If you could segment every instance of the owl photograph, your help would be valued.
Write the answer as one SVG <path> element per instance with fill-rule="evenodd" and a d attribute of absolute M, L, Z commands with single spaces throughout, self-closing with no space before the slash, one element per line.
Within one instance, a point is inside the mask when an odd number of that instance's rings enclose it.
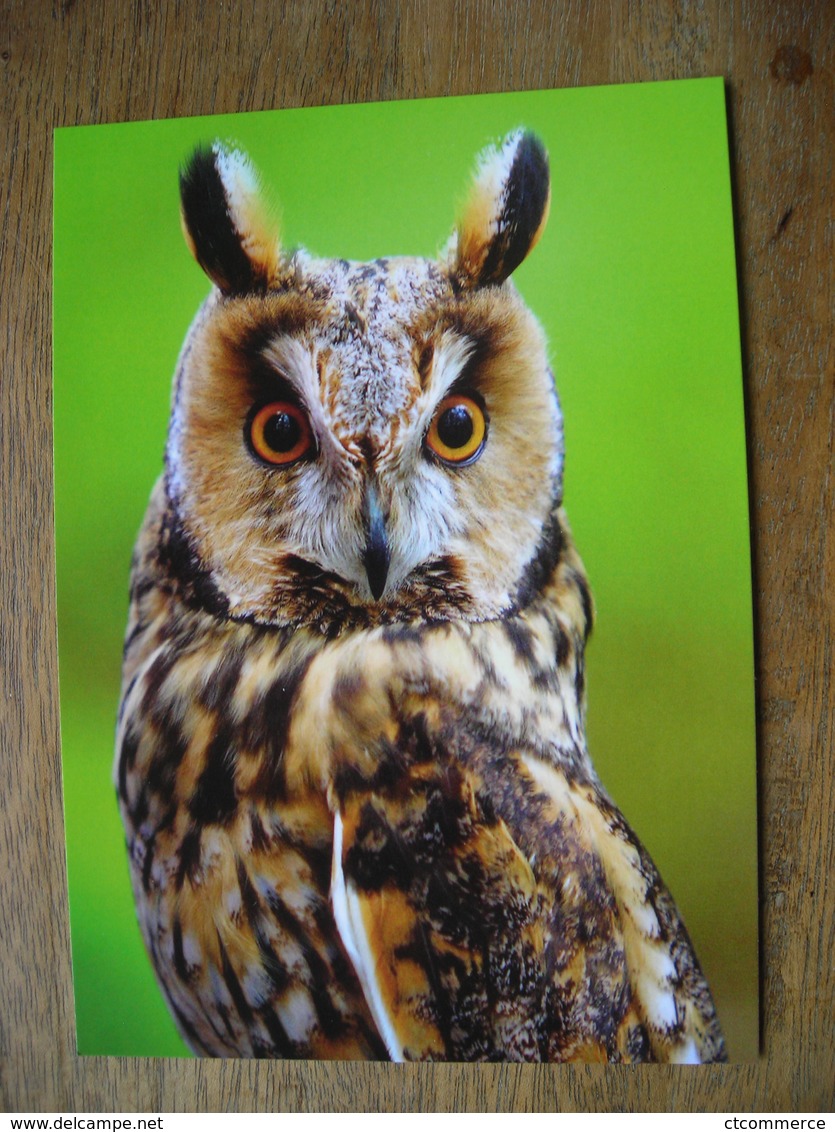
<path fill-rule="evenodd" d="M 79 1052 L 327 1060 L 714 1063 L 756 1054 L 756 812 L 746 482 L 733 247 L 721 83 L 497 96 L 57 131 L 56 137 L 55 449 L 63 760 Z M 102 756 L 109 696 L 111 776 Z"/>

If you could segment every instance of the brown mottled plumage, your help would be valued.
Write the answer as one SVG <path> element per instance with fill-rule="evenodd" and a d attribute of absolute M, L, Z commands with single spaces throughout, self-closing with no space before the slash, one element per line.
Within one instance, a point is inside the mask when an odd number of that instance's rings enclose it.
<path fill-rule="evenodd" d="M 245 157 L 218 147 L 197 153 L 181 178 L 184 229 L 192 251 L 215 285 L 187 336 L 178 368 L 164 475 L 154 492 L 134 560 L 115 770 L 140 924 L 163 992 L 184 1037 L 197 1053 L 224 1056 L 483 1060 L 722 1061 L 724 1048 L 709 991 L 678 913 L 653 864 L 597 780 L 584 738 L 584 650 L 593 615 L 588 587 L 562 508 L 562 423 L 541 331 L 507 278 L 538 239 L 549 207 L 547 159 L 538 140 L 518 131 L 482 158 L 467 208 L 447 253 L 436 262 L 400 258 L 361 264 L 285 255 L 260 210 L 256 181 Z"/>

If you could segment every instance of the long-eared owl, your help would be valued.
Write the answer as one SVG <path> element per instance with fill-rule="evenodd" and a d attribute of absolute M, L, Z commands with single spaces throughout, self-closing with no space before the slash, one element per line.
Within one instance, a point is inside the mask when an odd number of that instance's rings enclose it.
<path fill-rule="evenodd" d="M 603 789 L 585 742 L 584 650 L 594 614 L 589 588 L 562 506 L 563 423 L 542 330 L 508 278 L 539 240 L 550 202 L 548 160 L 540 141 L 520 129 L 482 155 L 453 237 L 437 259 L 395 257 L 360 263 L 283 250 L 247 156 L 219 144 L 197 150 L 180 174 L 182 217 L 187 244 L 213 284 L 185 339 L 177 369 L 163 475 L 153 493 L 134 555 L 115 771 L 139 921 L 159 982 L 180 1031 L 195 1053 L 217 1056 L 455 1060 L 718 1061 L 726 1055 L 711 996 L 679 914 L 652 861 Z"/>

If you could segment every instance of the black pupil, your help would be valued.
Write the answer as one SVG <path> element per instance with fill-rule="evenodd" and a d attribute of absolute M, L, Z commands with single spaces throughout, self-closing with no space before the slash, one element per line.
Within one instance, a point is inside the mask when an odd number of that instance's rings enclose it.
<path fill-rule="evenodd" d="M 286 411 L 280 411 L 272 415 L 264 425 L 263 434 L 264 441 L 270 450 L 279 453 L 286 453 L 291 451 L 299 442 L 301 435 L 301 427 L 296 418 Z"/>
<path fill-rule="evenodd" d="M 471 440 L 474 430 L 474 424 L 469 410 L 466 406 L 459 404 L 450 407 L 443 412 L 438 419 L 437 432 L 440 439 L 445 446 L 451 449 L 463 448 Z"/>

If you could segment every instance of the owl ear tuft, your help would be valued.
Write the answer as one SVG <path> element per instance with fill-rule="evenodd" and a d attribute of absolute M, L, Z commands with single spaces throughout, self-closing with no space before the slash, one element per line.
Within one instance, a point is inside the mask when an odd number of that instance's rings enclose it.
<path fill-rule="evenodd" d="M 180 172 L 181 221 L 186 241 L 199 265 L 224 294 L 235 294 L 267 289 L 277 274 L 280 256 L 277 227 L 264 202 L 258 176 L 248 157 L 240 151 L 215 142 L 211 147 L 199 146 Z"/>
<path fill-rule="evenodd" d="M 519 129 L 509 134 L 498 148 L 491 146 L 480 155 L 469 197 L 458 224 L 452 259 L 452 270 L 463 287 L 472 287 L 502 283 L 518 267 L 538 241 L 547 220 L 550 202 L 550 179 L 547 153 L 537 136 Z"/>

